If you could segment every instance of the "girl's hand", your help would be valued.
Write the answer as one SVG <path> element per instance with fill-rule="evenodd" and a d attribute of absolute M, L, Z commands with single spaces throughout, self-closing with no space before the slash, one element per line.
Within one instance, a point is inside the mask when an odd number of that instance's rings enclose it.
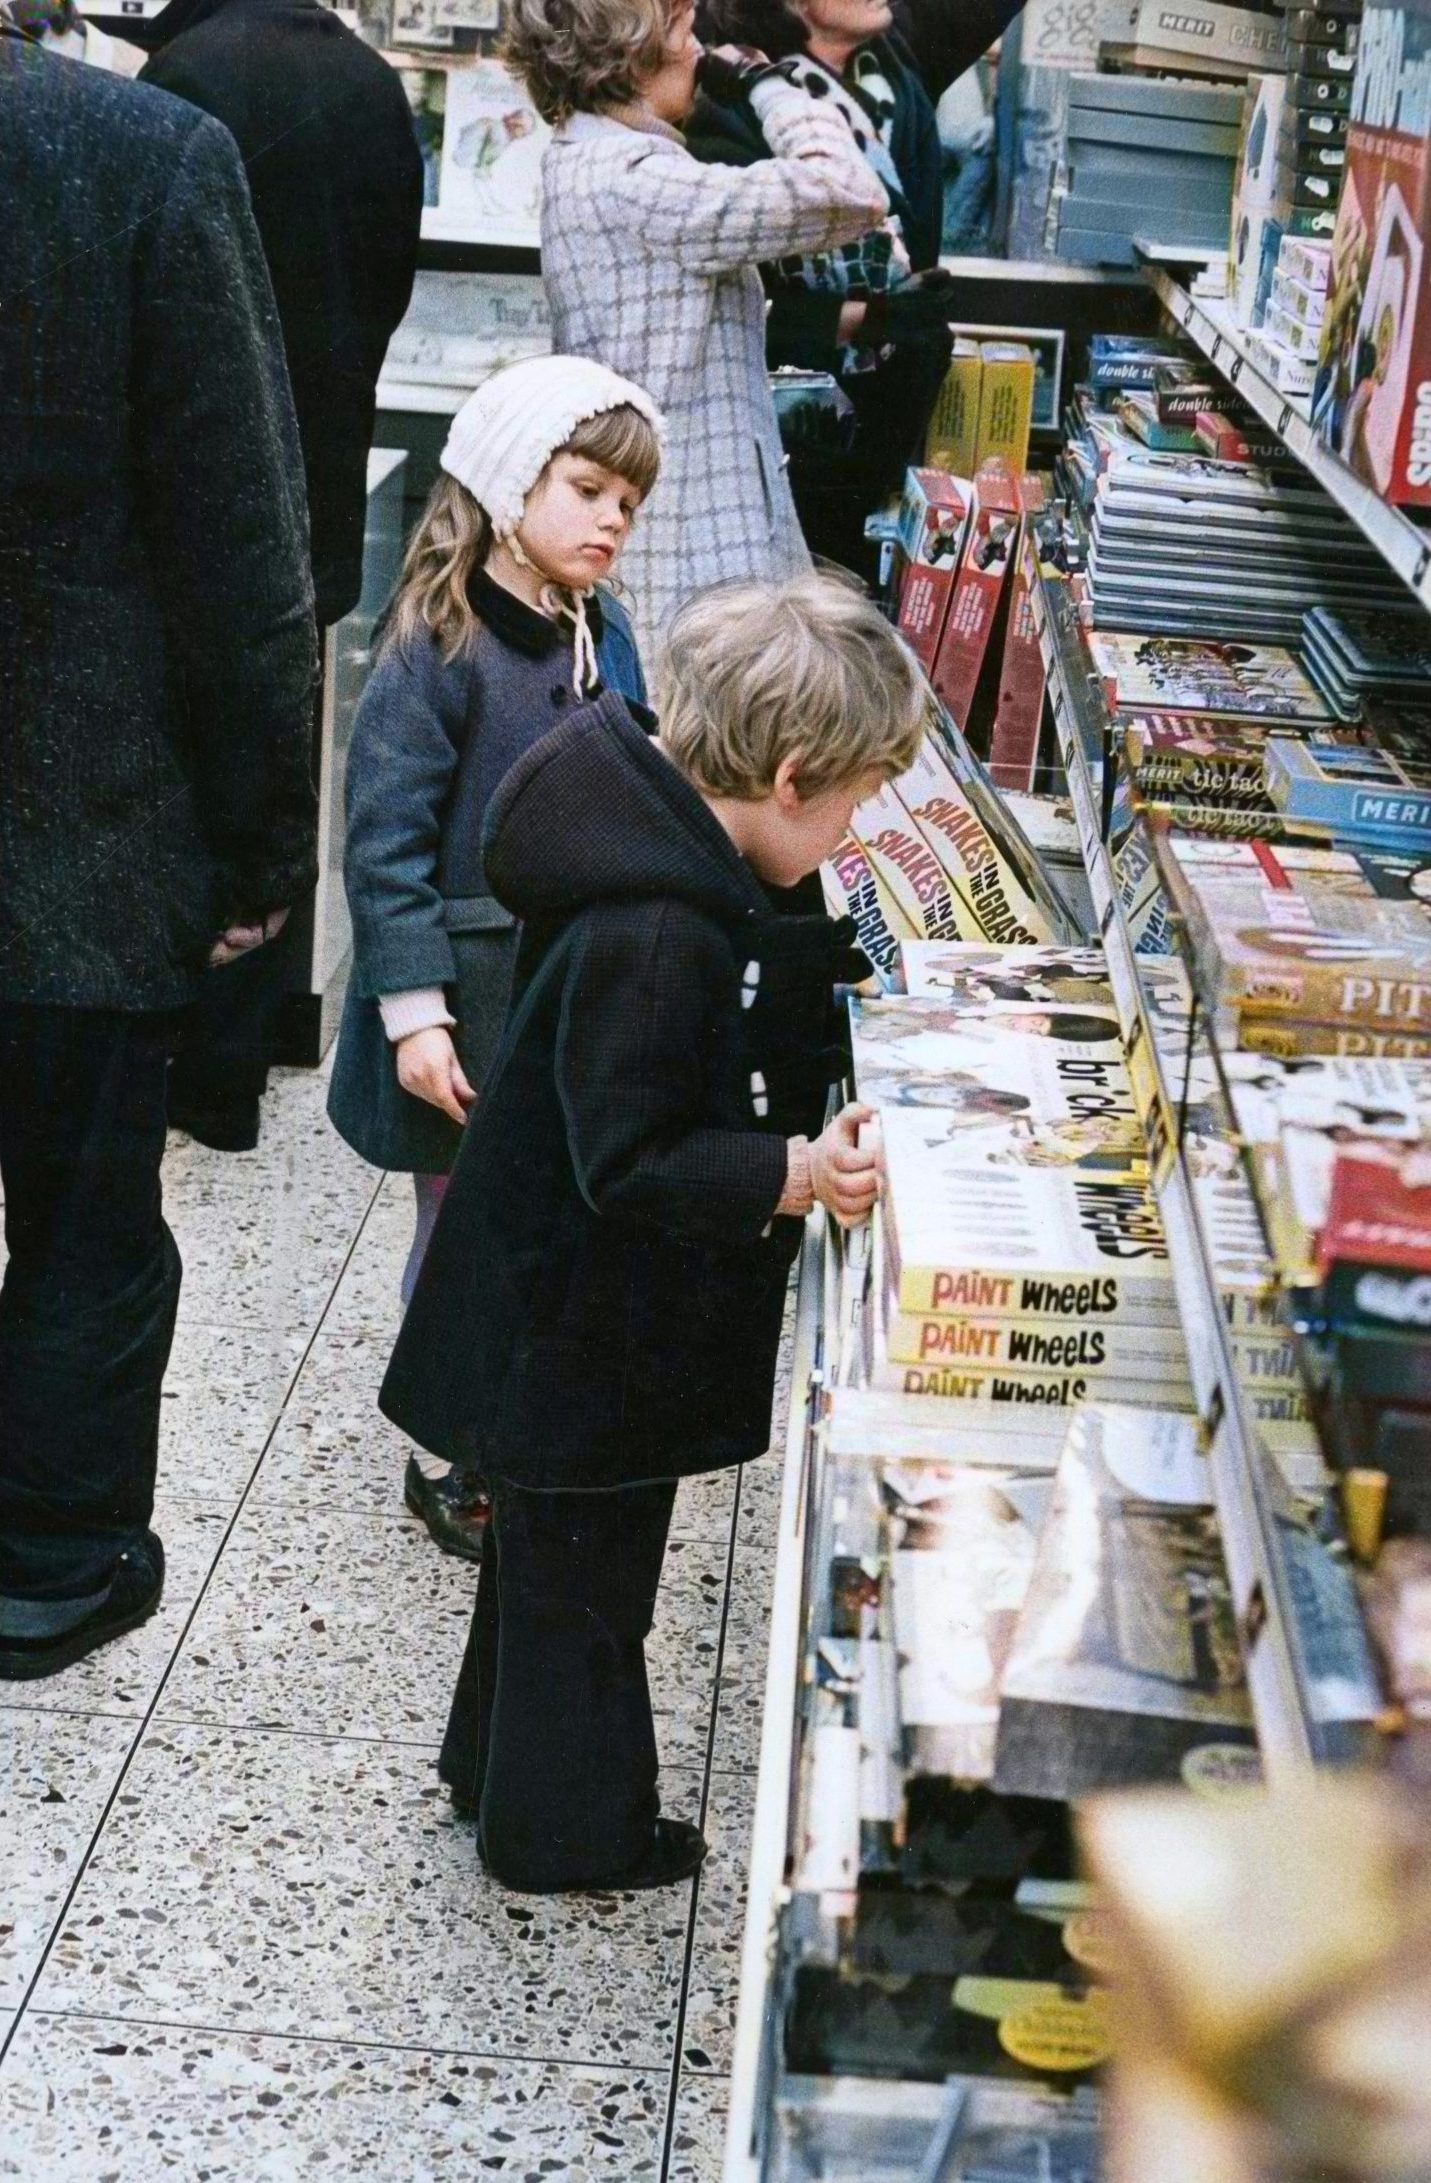
<path fill-rule="evenodd" d="M 847 1105 L 810 1146 L 811 1177 L 815 1196 L 843 1228 L 856 1226 L 870 1214 L 879 1191 L 875 1149 L 861 1148 L 858 1142 L 860 1127 L 874 1118 L 874 1109 L 854 1102 Z"/>
<path fill-rule="evenodd" d="M 437 1026 L 411 1033 L 396 1045 L 396 1069 L 402 1089 L 438 1108 L 459 1126 L 465 1124 L 468 1110 L 475 1104 L 477 1095 L 464 1074 L 448 1029 Z"/>

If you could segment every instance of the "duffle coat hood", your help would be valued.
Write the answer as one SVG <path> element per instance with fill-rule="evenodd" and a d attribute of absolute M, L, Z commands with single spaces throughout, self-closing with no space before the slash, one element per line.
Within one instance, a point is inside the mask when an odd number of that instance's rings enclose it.
<path fill-rule="evenodd" d="M 801 1223 L 774 1214 L 787 1175 L 786 1135 L 821 1126 L 833 977 L 843 969 L 854 928 L 822 917 L 780 916 L 710 810 L 616 695 L 605 695 L 544 737 L 508 774 L 490 809 L 484 862 L 491 890 L 524 924 L 529 949 L 520 996 L 454 1170 L 447 1198 L 381 1394 L 384 1413 L 426 1448 L 531 1489 L 606 1487 L 697 1472 L 749 1459 L 766 1449 L 784 1296 Z"/>

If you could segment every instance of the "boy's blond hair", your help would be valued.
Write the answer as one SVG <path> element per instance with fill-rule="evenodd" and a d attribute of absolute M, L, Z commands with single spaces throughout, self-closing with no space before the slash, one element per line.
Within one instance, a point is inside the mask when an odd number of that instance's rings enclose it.
<path fill-rule="evenodd" d="M 662 743 L 685 775 L 707 794 L 751 802 L 770 794 L 780 763 L 793 755 L 799 792 L 808 798 L 876 769 L 893 778 L 913 764 L 928 723 L 928 692 L 914 658 L 877 608 L 849 580 L 813 572 L 778 584 L 741 581 L 712 587 L 683 605 L 669 628 L 661 678 Z"/>

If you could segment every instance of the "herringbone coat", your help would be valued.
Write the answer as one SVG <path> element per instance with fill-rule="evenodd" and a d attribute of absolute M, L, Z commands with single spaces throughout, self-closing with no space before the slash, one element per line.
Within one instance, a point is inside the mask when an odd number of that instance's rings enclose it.
<path fill-rule="evenodd" d="M 543 166 L 542 251 L 556 350 L 594 357 L 647 388 L 667 414 L 668 442 L 660 480 L 640 515 L 621 567 L 645 653 L 686 596 L 726 578 L 785 577 L 810 565 L 786 476 L 765 361 L 765 298 L 757 266 L 785 254 L 834 247 L 878 225 L 888 210 L 883 190 L 840 116 L 778 77 L 762 83 L 754 95 L 773 157 L 742 168 L 699 163 L 672 129 L 646 117 L 577 114 L 558 129 Z"/>

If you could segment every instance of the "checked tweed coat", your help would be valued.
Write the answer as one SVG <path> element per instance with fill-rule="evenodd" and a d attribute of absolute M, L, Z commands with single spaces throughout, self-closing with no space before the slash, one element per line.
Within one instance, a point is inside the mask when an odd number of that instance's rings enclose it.
<path fill-rule="evenodd" d="M 753 93 L 773 157 L 742 168 L 699 163 L 667 126 L 646 117 L 576 114 L 559 127 L 543 165 L 542 261 L 558 351 L 594 357 L 647 388 L 668 417 L 668 440 L 661 478 L 639 518 L 621 565 L 643 651 L 654 643 L 683 599 L 717 581 L 793 575 L 810 565 L 788 484 L 765 368 L 765 295 L 757 268 L 762 260 L 837 246 L 880 224 L 888 210 L 885 195 L 842 118 L 784 80 L 771 77 Z"/>

